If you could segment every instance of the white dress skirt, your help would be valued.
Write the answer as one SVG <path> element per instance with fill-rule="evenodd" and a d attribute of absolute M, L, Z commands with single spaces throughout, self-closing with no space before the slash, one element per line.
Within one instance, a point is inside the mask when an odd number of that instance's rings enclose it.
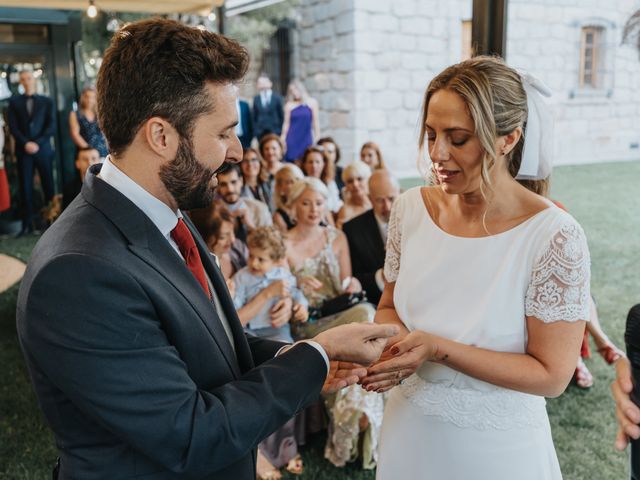
<path fill-rule="evenodd" d="M 450 235 L 439 228 L 428 214 L 418 187 L 404 193 L 395 203 L 389 225 L 385 274 L 388 281 L 395 281 L 394 304 L 400 318 L 410 331 L 418 329 L 463 343 L 502 352 L 525 353 L 527 340 L 526 316 L 533 316 L 545 322 L 587 320 L 589 312 L 589 254 L 583 230 L 570 215 L 553 205 L 506 232 L 481 238 L 466 238 Z M 558 480 L 562 478 L 552 439 L 544 398 L 499 387 L 468 376 L 442 365 L 426 362 L 416 373 L 392 391 L 384 412 L 377 475 L 378 480 L 412 479 L 439 480 L 467 480 L 472 478 L 498 480 Z"/>

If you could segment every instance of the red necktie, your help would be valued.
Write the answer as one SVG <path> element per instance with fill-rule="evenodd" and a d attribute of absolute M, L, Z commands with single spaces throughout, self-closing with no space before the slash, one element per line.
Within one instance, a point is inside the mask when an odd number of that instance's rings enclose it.
<path fill-rule="evenodd" d="M 171 232 L 171 237 L 177 245 L 185 261 L 188 268 L 202 287 L 209 298 L 211 298 L 209 287 L 206 278 L 205 273 L 198 250 L 192 235 L 184 222 L 180 217 L 176 226 Z"/>

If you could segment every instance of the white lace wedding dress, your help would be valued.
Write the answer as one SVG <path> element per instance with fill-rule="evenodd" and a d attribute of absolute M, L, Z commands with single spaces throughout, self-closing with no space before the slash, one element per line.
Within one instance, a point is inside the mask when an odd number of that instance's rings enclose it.
<path fill-rule="evenodd" d="M 581 227 L 570 215 L 553 205 L 506 232 L 481 238 L 466 238 L 450 235 L 439 228 L 427 213 L 419 187 L 406 192 L 395 203 L 389 225 L 385 277 L 395 282 L 394 301 L 397 313 L 409 330 L 419 329 L 460 342 L 497 351 L 524 353 L 527 344 L 526 315 L 534 316 L 545 322 L 584 320 L 588 318 L 590 265 L 587 243 Z M 544 398 L 499 387 L 468 376 L 442 365 L 426 362 L 416 373 L 392 391 L 384 413 L 377 474 L 379 480 L 414 479 L 467 480 L 471 478 L 486 480 L 556 480 L 562 478 L 553 443 Z"/>

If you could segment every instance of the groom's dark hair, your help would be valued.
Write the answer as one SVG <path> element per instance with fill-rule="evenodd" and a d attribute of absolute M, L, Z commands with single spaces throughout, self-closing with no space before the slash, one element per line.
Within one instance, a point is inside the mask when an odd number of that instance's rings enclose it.
<path fill-rule="evenodd" d="M 131 143 L 141 126 L 151 117 L 158 116 L 168 121 L 183 138 L 190 138 L 194 122 L 199 116 L 210 112 L 215 108 L 205 88 L 207 82 L 222 84 L 232 83 L 241 79 L 247 70 L 249 59 L 246 49 L 236 42 L 218 34 L 186 26 L 176 21 L 154 18 L 131 23 L 117 32 L 105 54 L 97 79 L 98 115 L 101 129 L 105 136 L 111 153 L 115 156 L 122 154 Z"/>

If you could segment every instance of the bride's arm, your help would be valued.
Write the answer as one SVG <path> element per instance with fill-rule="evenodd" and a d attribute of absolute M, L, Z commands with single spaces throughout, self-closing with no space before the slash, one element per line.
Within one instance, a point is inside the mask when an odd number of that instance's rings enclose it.
<path fill-rule="evenodd" d="M 395 309 L 393 301 L 395 282 L 385 282 L 384 288 L 379 302 L 374 320 L 375 323 L 383 324 L 385 323 L 397 325 L 400 327 L 400 333 L 388 340 L 387 346 L 387 350 L 393 345 L 405 337 L 409 332 L 405 325 L 400 319 Z"/>
<path fill-rule="evenodd" d="M 498 352 L 464 344 L 418 330 L 412 332 L 390 350 L 393 358 L 369 368 L 369 376 L 362 383 L 370 390 L 386 390 L 413 372 L 426 361 L 431 361 L 445 365 L 465 374 L 495 385 L 527 393 L 549 397 L 561 395 L 569 382 L 574 371 L 585 326 L 585 321 L 545 323 L 534 317 L 527 317 L 528 343 L 525 353 Z"/>

